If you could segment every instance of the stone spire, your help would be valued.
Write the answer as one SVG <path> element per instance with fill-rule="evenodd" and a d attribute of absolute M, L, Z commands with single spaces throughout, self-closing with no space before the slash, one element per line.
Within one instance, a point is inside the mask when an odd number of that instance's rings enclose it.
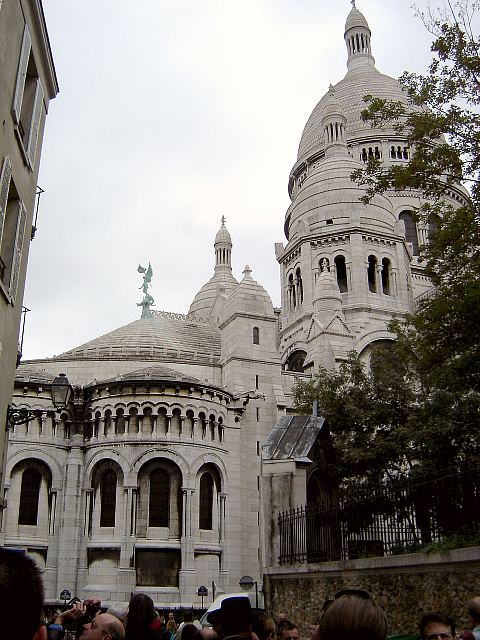
<path fill-rule="evenodd" d="M 222 216 L 221 221 L 221 226 L 216 235 L 214 243 L 215 255 L 215 272 L 216 274 L 227 271 L 231 273 L 232 270 L 231 265 L 232 242 L 231 237 L 225 225 L 226 221 L 225 216 Z"/>
<path fill-rule="evenodd" d="M 347 18 L 345 26 L 345 34 L 344 36 L 347 48 L 348 57 L 347 62 L 347 67 L 349 70 L 367 66 L 374 66 L 375 62 L 374 58 L 371 52 L 371 32 L 367 21 L 361 12 L 355 7 L 355 0 L 352 0 L 352 8 Z"/>

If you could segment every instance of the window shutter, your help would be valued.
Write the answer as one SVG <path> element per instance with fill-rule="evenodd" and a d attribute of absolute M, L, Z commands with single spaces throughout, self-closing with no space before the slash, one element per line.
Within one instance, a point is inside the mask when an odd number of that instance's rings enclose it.
<path fill-rule="evenodd" d="M 8 156 L 5 157 L 0 176 L 0 247 L 1 247 L 3 232 L 5 221 L 9 190 L 12 173 L 12 169 L 11 162 Z"/>
<path fill-rule="evenodd" d="M 21 50 L 18 69 L 13 103 L 12 108 L 12 113 L 15 124 L 19 124 L 20 120 L 21 108 L 25 84 L 28 63 L 31 47 L 31 39 L 27 25 L 25 25 Z"/>
<path fill-rule="evenodd" d="M 34 102 L 32 113 L 32 118 L 28 138 L 26 154 L 30 164 L 30 168 L 33 170 L 34 166 L 36 149 L 37 145 L 40 122 L 42 115 L 43 101 L 44 93 L 40 78 L 37 78 Z"/>
<path fill-rule="evenodd" d="M 22 201 L 19 201 L 18 206 L 17 226 L 16 231 L 11 274 L 9 292 L 14 304 L 17 292 L 23 247 L 25 233 L 26 215 L 26 209 Z"/>

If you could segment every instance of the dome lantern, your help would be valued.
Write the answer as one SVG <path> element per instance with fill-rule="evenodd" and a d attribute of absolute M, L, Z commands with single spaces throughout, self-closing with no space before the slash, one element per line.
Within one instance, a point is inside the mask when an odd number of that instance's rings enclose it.
<path fill-rule="evenodd" d="M 226 220 L 224 215 L 221 219 L 221 226 L 216 235 L 214 244 L 215 254 L 215 272 L 223 271 L 227 271 L 231 272 L 231 260 L 232 242 L 231 237 L 225 225 Z"/>
<path fill-rule="evenodd" d="M 352 4 L 352 8 L 347 18 L 345 26 L 345 34 L 344 36 L 348 54 L 347 67 L 349 70 L 359 67 L 370 66 L 374 66 L 375 61 L 371 52 L 371 32 L 367 21 L 361 12 L 355 7 L 355 0 L 351 0 Z"/>

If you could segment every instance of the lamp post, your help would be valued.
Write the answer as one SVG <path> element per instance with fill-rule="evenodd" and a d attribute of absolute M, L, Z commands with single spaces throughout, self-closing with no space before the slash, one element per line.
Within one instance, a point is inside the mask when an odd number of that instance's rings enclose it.
<path fill-rule="evenodd" d="M 52 401 L 56 411 L 59 412 L 68 406 L 72 392 L 72 388 L 66 375 L 61 373 L 52 381 L 51 385 Z M 10 426 L 25 424 L 33 418 L 37 417 L 43 412 L 39 409 L 33 409 L 19 408 L 15 406 L 9 406 L 7 412 L 7 424 Z"/>
<path fill-rule="evenodd" d="M 258 609 L 258 584 L 256 580 L 255 582 L 251 576 L 246 575 L 241 578 L 239 582 L 239 586 L 246 591 L 250 591 L 254 585 L 255 587 L 255 608 Z"/>

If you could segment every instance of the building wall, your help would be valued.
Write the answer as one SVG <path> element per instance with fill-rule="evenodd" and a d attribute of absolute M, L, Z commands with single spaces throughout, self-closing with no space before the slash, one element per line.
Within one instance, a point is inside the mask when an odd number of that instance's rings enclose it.
<path fill-rule="evenodd" d="M 0 254 L 7 268 L 0 277 L 0 423 L 4 426 L 8 405 L 11 401 L 18 350 L 18 339 L 29 247 L 31 235 L 35 196 L 45 121 L 49 102 L 59 92 L 40 0 L 5 0 L 0 6 L 0 82 L 0 121 L 3 125 L 0 141 Z M 5 428 L 0 428 L 0 475 L 3 469 Z M 25 84 L 17 82 L 18 75 L 26 69 L 27 77 Z M 0 490 L 4 480 L 0 476 Z"/>
<path fill-rule="evenodd" d="M 384 609 L 387 616 L 389 634 L 418 634 L 418 623 L 424 614 L 435 612 L 453 617 L 457 629 L 470 628 L 466 609 L 468 600 L 480 592 L 480 546 L 442 553 L 420 554 L 325 563 L 321 565 L 300 565 L 279 567 L 266 569 L 264 580 L 266 607 L 270 613 L 286 612 L 288 618 L 298 624 L 301 637 L 308 637 L 309 625 L 319 620 L 324 601 L 334 597 L 335 593 L 346 588 L 359 588 L 367 590 Z"/>

